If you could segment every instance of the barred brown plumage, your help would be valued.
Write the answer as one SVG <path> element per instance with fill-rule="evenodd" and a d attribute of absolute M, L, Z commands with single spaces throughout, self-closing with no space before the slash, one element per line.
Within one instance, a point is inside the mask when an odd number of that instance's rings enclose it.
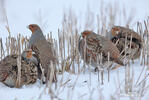
<path fill-rule="evenodd" d="M 1 62 L 0 60 L 0 81 L 10 87 L 17 87 L 16 82 L 18 76 L 17 76 L 18 71 L 17 62 L 18 55 L 14 54 L 13 55 L 9 55 L 5 57 Z M 28 51 L 24 51 L 21 56 L 21 80 L 20 84 L 21 86 L 35 83 L 38 78 L 38 74 L 37 65 L 38 67 L 37 63 L 36 58 L 33 57 L 35 56 L 32 56 L 28 55 Z"/>
<path fill-rule="evenodd" d="M 141 51 L 143 44 L 143 40 L 139 34 L 131 29 L 125 27 L 119 26 L 115 26 L 113 27 L 112 27 L 111 31 L 112 37 L 110 37 L 112 42 L 115 43 L 116 43 L 117 40 L 119 40 L 118 44 L 117 42 L 117 46 L 120 52 L 123 52 L 122 55 L 123 56 L 126 54 L 127 59 L 129 57 L 131 59 L 136 59 L 140 57 Z M 126 43 L 126 49 L 124 52 L 125 46 L 125 41 Z M 126 38 L 127 36 L 127 40 L 126 42 Z"/>
<path fill-rule="evenodd" d="M 97 58 L 102 52 L 102 63 L 106 63 L 108 60 L 108 51 L 109 53 L 109 58 L 110 58 L 109 60 L 119 64 L 122 65 L 124 65 L 122 61 L 119 58 L 120 54 L 119 56 L 119 51 L 115 45 L 108 39 L 91 31 L 85 31 L 81 33 L 81 34 L 83 38 L 79 40 L 79 51 L 82 58 L 88 65 L 91 59 L 91 65 L 95 67 L 97 67 L 97 62 L 99 65 L 100 61 L 101 60 L 97 60 Z M 85 42 L 86 40 L 86 44 Z"/>

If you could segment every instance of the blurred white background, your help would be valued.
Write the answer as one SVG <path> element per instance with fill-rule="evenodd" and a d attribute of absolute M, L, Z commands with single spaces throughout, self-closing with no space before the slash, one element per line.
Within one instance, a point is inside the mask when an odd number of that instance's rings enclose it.
<path fill-rule="evenodd" d="M 95 13 L 95 14 L 100 12 L 101 1 L 102 2 L 104 2 L 104 4 L 113 3 L 119 3 L 116 5 L 123 6 L 126 8 L 126 12 L 128 12 L 128 14 L 132 13 L 137 21 L 143 21 L 148 15 L 149 17 L 149 0 L 102 0 L 104 1 L 100 0 L 0 0 L 0 25 L 0 37 L 4 37 L 8 35 L 8 32 L 7 32 L 5 27 L 6 23 L 5 18 L 3 15 L 3 8 L 4 10 L 5 8 L 8 19 L 8 21 L 12 35 L 16 36 L 19 33 L 26 35 L 30 35 L 30 31 L 26 28 L 27 25 L 33 23 L 40 24 L 41 27 L 44 28 L 45 33 L 52 31 L 54 33 L 56 33 L 58 28 L 62 27 L 61 26 L 63 15 L 64 12 L 68 12 L 70 8 L 76 13 L 77 17 L 80 17 L 81 20 L 83 20 L 82 15 L 83 13 L 84 15 L 87 10 L 87 7 L 89 7 L 92 12 Z"/>

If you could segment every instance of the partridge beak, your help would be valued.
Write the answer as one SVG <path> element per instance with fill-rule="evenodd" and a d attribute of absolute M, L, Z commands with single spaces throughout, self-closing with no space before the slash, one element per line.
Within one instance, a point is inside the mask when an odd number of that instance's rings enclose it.
<path fill-rule="evenodd" d="M 111 31 L 107 31 L 109 32 L 106 32 L 106 37 L 111 40 L 114 36 L 113 36 Z"/>
<path fill-rule="evenodd" d="M 29 25 L 28 25 L 25 27 L 29 29 Z"/>

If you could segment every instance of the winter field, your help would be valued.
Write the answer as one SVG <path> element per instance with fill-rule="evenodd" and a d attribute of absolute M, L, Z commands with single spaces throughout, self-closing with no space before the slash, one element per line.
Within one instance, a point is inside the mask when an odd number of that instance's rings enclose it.
<path fill-rule="evenodd" d="M 149 50 L 149 13 L 148 0 L 121 0 L 121 2 L 117 0 L 61 0 L 54 0 L 56 1 L 48 0 L 43 1 L 39 0 L 0 0 L 0 60 L 4 58 L 5 56 L 13 53 L 17 53 L 19 50 L 23 51 L 26 47 L 31 33 L 26 27 L 27 25 L 35 23 L 39 25 L 42 29 L 47 40 L 53 43 L 53 47 L 54 47 L 56 51 L 55 55 L 59 60 L 60 63 L 56 66 L 59 71 L 57 73 L 58 82 L 50 84 L 42 84 L 39 79 L 35 84 L 24 86 L 20 88 L 12 88 L 8 87 L 1 83 L 0 84 L 0 100 L 148 100 L 149 98 Z M 130 60 L 130 64 L 126 66 L 122 66 L 115 70 L 94 72 L 94 67 L 90 65 L 86 65 L 81 58 L 78 51 L 78 39 L 82 31 L 86 29 L 91 30 L 101 35 L 106 36 L 106 32 L 114 25 L 126 26 L 138 32 L 144 40 L 144 46 L 140 58 L 134 61 Z M 114 63 L 113 66 L 117 66 Z"/>

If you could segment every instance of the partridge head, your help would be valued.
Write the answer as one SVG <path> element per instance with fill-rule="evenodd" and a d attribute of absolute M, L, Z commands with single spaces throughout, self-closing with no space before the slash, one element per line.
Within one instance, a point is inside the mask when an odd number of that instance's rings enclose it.
<path fill-rule="evenodd" d="M 37 31 L 41 31 L 40 27 L 36 24 L 31 24 L 27 26 L 29 27 L 28 28 L 31 30 L 32 34 L 36 33 Z"/>

